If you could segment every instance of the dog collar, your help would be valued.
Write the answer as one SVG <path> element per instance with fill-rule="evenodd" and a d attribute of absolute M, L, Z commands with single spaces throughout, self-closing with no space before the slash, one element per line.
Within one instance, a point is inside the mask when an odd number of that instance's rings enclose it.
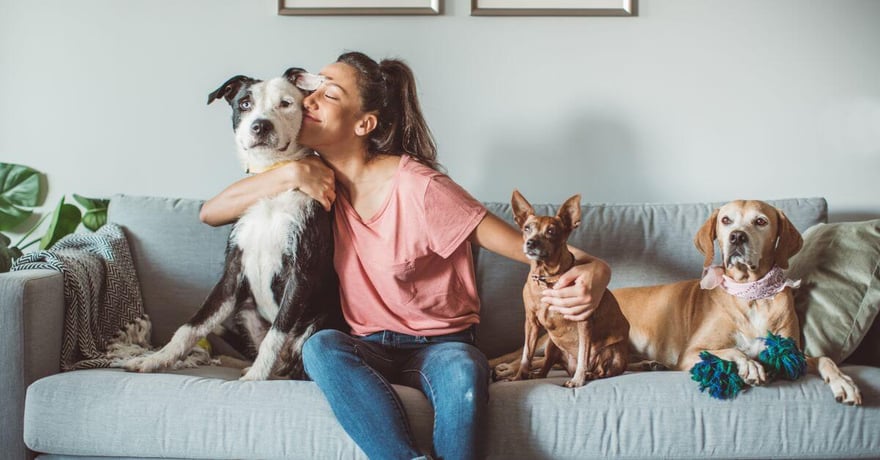
<path fill-rule="evenodd" d="M 560 266 L 555 275 L 547 275 L 531 274 L 530 278 L 538 284 L 544 287 L 552 287 L 561 277 L 564 273 L 574 266 L 574 255 L 569 251 L 567 256 L 571 259 L 570 264 Z"/>
<path fill-rule="evenodd" d="M 291 161 L 282 161 L 269 166 L 261 170 L 256 169 L 249 164 L 246 173 L 249 174 L 256 174 L 270 171 L 278 168 L 290 162 Z"/>
<path fill-rule="evenodd" d="M 547 287 L 552 286 L 559 278 L 559 276 L 551 276 L 549 277 L 545 275 L 531 274 L 531 279 L 541 286 Z"/>
<path fill-rule="evenodd" d="M 786 278 L 781 268 L 775 266 L 762 278 L 754 282 L 740 283 L 725 275 L 723 267 L 719 266 L 704 267 L 703 275 L 700 285 L 702 289 L 711 290 L 719 286 L 728 293 L 742 299 L 751 301 L 773 297 L 787 287 L 797 288 L 801 285 L 801 280 L 793 280 Z"/>

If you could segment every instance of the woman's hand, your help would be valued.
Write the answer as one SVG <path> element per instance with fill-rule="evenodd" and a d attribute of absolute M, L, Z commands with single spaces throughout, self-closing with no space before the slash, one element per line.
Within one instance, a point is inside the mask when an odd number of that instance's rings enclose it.
<path fill-rule="evenodd" d="M 327 166 L 318 156 L 311 156 L 302 160 L 291 163 L 282 167 L 290 170 L 292 184 L 299 184 L 296 188 L 321 203 L 324 208 L 329 211 L 336 197 L 335 186 L 335 175 L 332 169 Z"/>
<path fill-rule="evenodd" d="M 561 276 L 552 289 L 547 289 L 542 292 L 542 302 L 550 305 L 549 310 L 559 312 L 566 320 L 577 321 L 583 321 L 590 317 L 598 306 L 610 280 L 610 269 L 605 262 L 594 258 L 588 262 L 574 266 Z"/>

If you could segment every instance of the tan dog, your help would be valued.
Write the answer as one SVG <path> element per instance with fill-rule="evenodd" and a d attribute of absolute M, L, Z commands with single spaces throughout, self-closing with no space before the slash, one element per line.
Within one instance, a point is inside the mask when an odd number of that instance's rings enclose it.
<path fill-rule="evenodd" d="M 607 290 L 603 296 L 598 307 L 590 317 L 583 321 L 569 321 L 560 314 L 549 310 L 549 305 L 541 303 L 542 291 L 553 285 L 559 277 L 574 265 L 574 257 L 568 249 L 566 242 L 572 230 L 581 223 L 580 196 L 576 195 L 568 199 L 561 207 L 556 216 L 536 216 L 534 209 L 518 191 L 514 191 L 512 199 L 514 219 L 523 231 L 524 252 L 531 261 L 531 271 L 522 291 L 526 315 L 525 328 L 525 342 L 519 367 L 510 380 L 529 379 L 531 365 L 541 327 L 546 329 L 551 340 L 545 345 L 545 359 L 537 376 L 544 378 L 555 363 L 561 363 L 572 378 L 563 384 L 569 388 L 581 386 L 588 380 L 619 375 L 626 369 L 628 353 L 627 343 L 628 325 L 613 295 Z"/>
<path fill-rule="evenodd" d="M 614 292 L 631 325 L 630 334 L 632 353 L 640 359 L 676 370 L 687 371 L 700 361 L 699 352 L 706 350 L 723 359 L 736 363 L 739 375 L 748 385 L 761 385 L 767 381 L 764 366 L 755 359 L 765 346 L 763 339 L 767 332 L 794 339 L 800 350 L 800 328 L 794 305 L 790 281 L 783 278 L 780 270 L 788 268 L 788 260 L 802 248 L 803 238 L 782 212 L 764 202 L 737 200 L 715 210 L 695 236 L 695 245 L 705 257 L 704 266 L 709 267 L 714 259 L 715 240 L 719 245 L 723 267 L 708 268 L 703 279 L 649 287 L 619 289 Z M 807 357 L 808 370 L 820 375 L 830 386 L 837 401 L 848 404 L 861 405 L 861 394 L 851 378 L 842 373 L 834 362 L 826 357 Z"/>
<path fill-rule="evenodd" d="M 749 385 L 760 385 L 768 380 L 764 368 L 755 358 L 764 349 L 763 337 L 769 332 L 794 339 L 800 349 L 800 326 L 796 315 L 791 289 L 783 279 L 778 293 L 760 299 L 746 300 L 728 292 L 716 283 L 720 282 L 748 298 L 749 291 L 767 291 L 768 283 L 760 283 L 776 267 L 787 269 L 789 258 L 799 251 L 803 242 L 799 233 L 781 211 L 761 201 L 733 201 L 714 211 L 695 236 L 695 244 L 705 257 L 704 265 L 709 266 L 714 259 L 714 243 L 718 241 L 724 267 L 709 269 L 702 280 L 691 280 L 656 286 L 618 289 L 613 292 L 630 324 L 630 343 L 633 360 L 643 361 L 630 368 L 644 370 L 662 368 L 688 371 L 700 360 L 699 353 L 705 349 L 721 358 L 736 363 L 739 376 Z M 862 401 L 859 390 L 850 377 L 842 373 L 834 362 L 826 357 L 807 357 L 808 370 L 821 376 L 829 385 L 837 401 L 859 406 Z M 505 360 L 510 361 L 510 354 L 492 361 L 501 372 L 506 371 Z"/>

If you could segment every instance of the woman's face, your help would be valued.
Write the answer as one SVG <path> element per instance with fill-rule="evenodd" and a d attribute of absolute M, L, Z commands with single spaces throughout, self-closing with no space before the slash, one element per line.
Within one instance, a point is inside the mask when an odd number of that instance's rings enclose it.
<path fill-rule="evenodd" d="M 302 128 L 299 137 L 299 143 L 320 152 L 322 147 L 346 142 L 358 138 L 358 127 L 364 116 L 361 110 L 361 98 L 357 84 L 356 69 L 346 64 L 337 62 L 327 66 L 319 73 L 325 77 L 325 82 L 316 90 L 304 99 L 304 115 Z"/>

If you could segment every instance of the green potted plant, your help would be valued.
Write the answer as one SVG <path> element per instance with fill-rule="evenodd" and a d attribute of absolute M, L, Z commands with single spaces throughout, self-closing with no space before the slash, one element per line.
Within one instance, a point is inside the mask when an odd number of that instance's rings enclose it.
<path fill-rule="evenodd" d="M 40 172 L 32 168 L 18 164 L 0 163 L 0 273 L 8 271 L 15 259 L 21 256 L 22 252 L 35 244 L 39 243 L 38 249 L 46 249 L 65 236 L 76 231 L 80 224 L 91 231 L 95 231 L 106 222 L 108 200 L 88 198 L 73 194 L 73 198 L 79 206 L 65 202 L 65 197 L 61 198 L 51 213 L 44 214 L 37 222 L 29 226 L 33 221 L 32 217 L 45 200 L 45 176 Z M 25 231 L 14 245 L 9 237 L 3 232 Z M 49 221 L 44 234 L 32 237 L 48 218 Z"/>

